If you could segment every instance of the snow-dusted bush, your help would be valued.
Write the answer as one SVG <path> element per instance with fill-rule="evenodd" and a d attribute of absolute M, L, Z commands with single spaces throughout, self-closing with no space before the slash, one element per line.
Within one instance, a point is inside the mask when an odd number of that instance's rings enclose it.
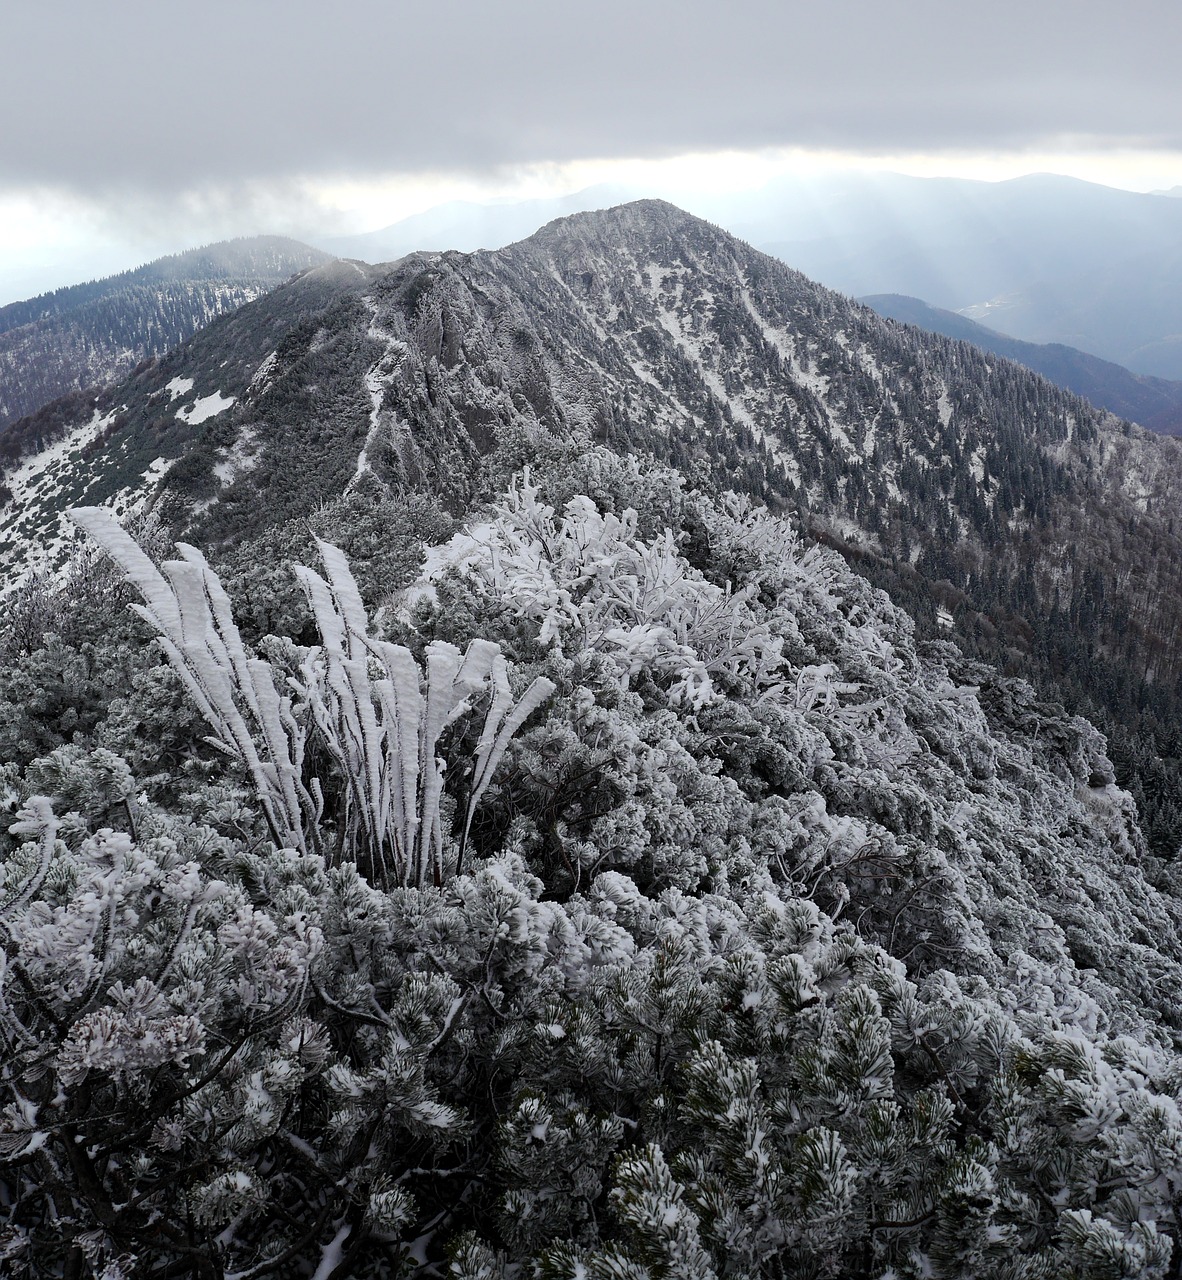
<path fill-rule="evenodd" d="M 324 938 L 314 919 L 312 886 L 318 872 L 290 852 L 274 852 L 257 865 L 274 893 L 266 906 L 253 902 L 227 858 L 231 850 L 210 829 L 179 823 L 135 806 L 139 836 L 105 826 L 90 832 L 78 813 L 59 819 L 47 797 L 30 796 L 12 824 L 0 891 L 0 933 L 5 941 L 0 976 L 0 1033 L 6 1046 L 0 1136 L 9 1222 L 0 1239 L 7 1274 L 53 1275 L 92 1262 L 95 1274 L 132 1275 L 135 1257 L 184 1256 L 187 1232 L 172 1207 L 183 1193 L 188 1213 L 201 1216 L 214 1187 L 223 1183 L 246 1188 L 259 1179 L 246 1171 L 265 1131 L 276 1132 L 284 1103 L 304 1076 L 299 1015 Z M 79 757 L 59 772 L 77 794 L 99 761 Z"/>
<path fill-rule="evenodd" d="M 70 517 L 113 558 L 145 602 L 131 607 L 157 631 L 157 641 L 215 735 L 214 744 L 241 762 L 251 781 L 275 843 L 304 849 L 306 828 L 315 828 L 323 803 L 303 782 L 305 734 L 293 716 L 291 698 L 278 692 L 271 663 L 248 654 L 232 615 L 230 603 L 216 575 L 196 548 L 179 544 L 180 559 L 165 562 L 162 573 L 109 513 L 99 508 L 77 508 Z"/>
<path fill-rule="evenodd" d="M 943 644 L 917 646 L 910 621 L 827 551 L 801 546 L 790 523 L 739 503 L 677 493 L 648 507 L 686 522 L 639 532 L 619 491 L 627 468 L 604 467 L 603 508 L 567 494 L 562 518 L 522 486 L 488 525 L 427 559 L 438 569 L 459 550 L 450 645 L 402 634 L 427 660 L 370 633 L 342 558 L 324 547 L 325 576 L 300 571 L 322 638 L 312 650 L 276 639 L 257 657 L 238 643 L 201 561 L 133 572 L 235 761 L 154 803 L 109 742 L 80 738 L 0 773 L 0 948 L 0 1269 L 20 1280 L 105 1276 L 383 1280 L 402 1273 L 492 1277 L 850 1277 L 946 1280 L 1167 1280 L 1182 1231 L 1182 1067 L 1177 1053 L 1182 909 L 1145 877 L 1129 799 L 1111 784 L 1095 732 Z M 506 603 L 533 658 L 545 633 L 547 697 L 527 726 L 530 692 L 514 704 L 509 663 L 475 628 Z M 290 767 L 300 845 L 284 848 L 247 809 L 287 815 L 281 769 Z M 278 701 L 280 739 L 255 716 L 253 662 Z M 669 640 L 629 651 L 612 629 L 639 618 Z M 126 689 L 119 734 L 156 687 Z M 520 563 L 522 596 L 498 599 L 492 585 Z"/>
<path fill-rule="evenodd" d="M 645 670 L 663 683 L 672 702 L 696 709 L 718 696 L 714 681 L 721 675 L 742 676 L 760 689 L 774 683 L 780 662 L 780 642 L 768 629 L 759 625 L 746 607 L 754 589 L 734 590 L 711 583 L 685 561 L 669 528 L 650 541 L 639 537 L 636 510 L 604 515 L 587 496 L 569 499 L 560 518 L 541 498 L 527 471 L 514 482 L 489 521 L 459 535 L 432 560 L 432 568 L 468 570 L 488 594 L 536 622 L 542 643 L 555 643 L 571 654 L 590 649 L 610 655 L 627 679 Z"/>
<path fill-rule="evenodd" d="M 382 880 L 398 883 L 440 882 L 444 869 L 445 844 L 439 816 L 444 768 L 436 753 L 441 732 L 487 693 L 483 730 L 473 753 L 457 858 L 461 862 L 475 807 L 489 783 L 510 738 L 554 689 L 552 681 L 539 676 L 515 703 L 505 661 L 495 643 L 474 639 L 463 655 L 456 647 L 438 642 L 427 646 L 425 681 L 408 648 L 369 638 L 364 609 L 344 556 L 334 547 L 318 544 L 328 573 L 328 582 L 305 566 L 295 570 L 308 595 L 323 643 L 303 657 L 294 687 L 336 762 L 347 791 L 346 839 L 354 854 L 363 853 Z M 370 677 L 371 664 L 379 668 L 377 678 Z"/>
<path fill-rule="evenodd" d="M 1013 1016 L 983 982 L 940 973 L 915 983 L 899 963 L 788 891 L 645 895 L 628 876 L 604 872 L 565 904 L 542 898 L 543 886 L 511 849 L 440 886 L 382 891 L 345 865 L 274 848 L 257 855 L 147 806 L 136 806 L 138 834 L 61 823 L 46 798 L 28 797 L 10 833 L 0 914 L 5 930 L 0 1005 L 7 1054 L 0 1080 L 0 1179 L 9 1213 L 0 1240 L 7 1275 L 155 1276 L 186 1267 L 208 1275 L 384 1275 L 403 1266 L 479 1265 L 507 1278 L 534 1264 L 545 1274 L 685 1274 L 982 1276 L 1165 1277 L 1182 1166 L 1177 1058 L 1125 1038 L 1061 1028 L 1053 1011 Z"/>

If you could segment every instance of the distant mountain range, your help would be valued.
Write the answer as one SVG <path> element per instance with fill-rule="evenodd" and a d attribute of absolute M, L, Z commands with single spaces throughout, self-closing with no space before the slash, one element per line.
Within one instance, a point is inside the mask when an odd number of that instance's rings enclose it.
<path fill-rule="evenodd" d="M 1053 382 L 1124 418 L 1163 434 L 1182 435 L 1182 383 L 1135 374 L 1121 366 L 1061 344 L 1034 344 L 1011 338 L 954 312 L 934 307 L 919 299 L 896 294 L 866 296 L 858 300 L 886 317 L 959 340 L 970 342 L 979 348 L 1017 362 L 1043 375 Z"/>
<path fill-rule="evenodd" d="M 1140 375 L 1182 381 L 1182 201 L 1159 194 L 1133 193 L 1056 175 L 1033 175 L 1002 182 L 849 172 L 780 179 L 756 191 L 679 194 L 678 203 L 830 287 L 853 296 L 897 294 L 926 299 L 932 306 L 963 313 L 1024 342 L 1062 344 L 1119 364 Z M 323 242 L 324 249 L 372 262 L 389 261 L 420 248 L 496 249 L 526 236 L 548 218 L 601 207 L 640 194 L 612 188 L 591 188 L 560 199 L 491 204 L 459 203 L 443 205 L 368 235 Z"/>
<path fill-rule="evenodd" d="M 831 176 L 807 186 L 788 182 L 717 210 L 717 219 L 734 232 L 834 288 L 855 296 L 896 293 L 925 299 L 934 306 L 960 312 L 1014 337 L 1037 343 L 1061 343 L 1120 364 L 1139 374 L 1182 380 L 1182 202 L 1157 195 L 1127 192 L 1055 175 L 1032 175 L 1000 183 L 881 174 Z"/>
<path fill-rule="evenodd" d="M 329 260 L 327 253 L 284 237 L 262 236 L 214 244 L 160 259 L 116 276 L 62 289 L 0 308 L 0 429 L 64 395 L 117 380 L 146 357 L 159 356 L 186 339 L 213 318 L 256 298 L 295 273 Z"/>

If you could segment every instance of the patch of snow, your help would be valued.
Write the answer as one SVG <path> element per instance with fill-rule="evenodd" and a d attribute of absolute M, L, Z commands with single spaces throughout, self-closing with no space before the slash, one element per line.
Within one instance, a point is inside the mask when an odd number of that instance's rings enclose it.
<path fill-rule="evenodd" d="M 190 406 L 186 406 L 177 411 L 177 418 L 191 425 L 197 425 L 223 412 L 236 402 L 236 396 L 224 397 L 219 390 L 208 396 L 200 398 Z"/>
<path fill-rule="evenodd" d="M 780 449 L 772 448 L 772 454 L 773 460 L 783 471 L 786 477 L 795 485 L 800 485 L 802 474 L 798 459 L 794 455 Z"/>
<path fill-rule="evenodd" d="M 5 571 L 0 586 L 1 597 L 36 573 L 60 568 L 77 539 L 77 531 L 63 513 L 64 495 L 76 485 L 80 473 L 91 473 L 102 464 L 102 457 L 89 465 L 81 458 L 81 450 L 96 440 L 113 421 L 119 408 L 104 414 L 94 411 L 90 420 L 75 426 L 60 440 L 22 462 L 5 480 L 14 497 L 0 513 L 0 567 Z M 157 457 L 144 472 L 141 484 L 124 488 L 103 504 L 122 517 L 139 510 L 172 460 Z"/>
<path fill-rule="evenodd" d="M 344 1254 L 344 1246 L 352 1232 L 352 1228 L 348 1223 L 344 1223 L 338 1229 L 332 1240 L 322 1248 L 320 1262 L 309 1280 L 326 1280 L 341 1267 Z"/>
<path fill-rule="evenodd" d="M 847 455 L 856 458 L 861 458 L 859 453 L 842 425 L 830 416 L 828 422 L 829 429 L 831 437 L 843 448 Z"/>
<path fill-rule="evenodd" d="M 366 335 L 372 340 L 385 343 L 385 350 L 366 372 L 363 379 L 366 392 L 371 405 L 367 435 L 359 453 L 355 472 L 349 486 L 355 485 L 369 468 L 368 451 L 377 438 L 381 424 L 382 405 L 386 388 L 396 376 L 407 353 L 406 344 L 378 324 L 378 306 L 368 294 L 361 299 L 372 314 Z"/>
<path fill-rule="evenodd" d="M 872 457 L 876 446 L 878 426 L 881 415 L 881 409 L 868 423 L 865 430 L 861 451 L 862 457 L 867 460 Z"/>
<path fill-rule="evenodd" d="M 170 402 L 187 395 L 193 389 L 195 384 L 192 378 L 175 377 L 164 387 L 169 393 Z"/>
<path fill-rule="evenodd" d="M 940 391 L 937 404 L 937 408 L 941 425 L 946 428 L 950 423 L 953 411 L 953 407 L 949 398 L 946 386 L 942 385 Z"/>
<path fill-rule="evenodd" d="M 685 356 L 696 368 L 714 397 L 719 403 L 729 406 L 733 418 L 748 428 L 761 444 L 766 440 L 767 433 L 744 399 L 729 392 L 715 365 L 714 358 L 707 355 L 707 345 L 702 336 L 685 326 L 682 314 L 666 305 L 664 287 L 669 274 L 675 276 L 672 297 L 673 306 L 685 308 L 683 300 L 684 284 L 678 277 L 685 271 L 685 267 L 665 268 L 650 264 L 646 269 L 651 294 L 657 309 L 657 320 Z M 703 305 L 708 315 L 715 305 L 715 298 L 709 291 L 703 291 L 693 302 L 693 306 Z M 690 309 L 689 317 L 691 321 L 698 319 Z M 645 381 L 652 381 L 648 376 L 641 374 Z"/>
<path fill-rule="evenodd" d="M 259 458 L 257 447 L 257 433 L 254 428 L 247 426 L 242 431 L 231 447 L 218 451 L 224 454 L 215 464 L 213 470 L 222 486 L 227 486 L 240 475 L 245 474 L 257 465 Z"/>
<path fill-rule="evenodd" d="M 745 286 L 741 291 L 742 302 L 750 317 L 759 329 L 765 341 L 777 351 L 790 368 L 794 379 L 823 400 L 829 392 L 829 375 L 816 372 L 799 358 L 795 342 L 787 332 L 772 327 L 758 309 L 749 290 Z"/>
<path fill-rule="evenodd" d="M 858 357 L 863 367 L 870 375 L 878 386 L 882 387 L 884 380 L 883 373 L 873 352 L 863 347 L 858 350 Z M 845 337 L 843 333 L 840 337 L 843 347 L 847 344 L 843 341 Z"/>
<path fill-rule="evenodd" d="M 858 461 L 870 456 L 874 443 L 873 425 L 867 433 L 862 451 L 856 447 L 841 423 L 836 420 L 828 402 L 830 379 L 828 375 L 817 370 L 808 351 L 801 355 L 794 339 L 788 331 L 775 328 L 767 320 L 756 305 L 749 288 L 743 286 L 740 296 L 745 309 L 766 343 L 777 352 L 789 370 L 794 381 L 815 397 L 824 416 L 832 438 L 851 460 Z M 839 342 L 845 350 L 849 342 L 848 336 L 841 332 Z M 872 371 L 877 378 L 881 377 L 876 365 Z"/>
<path fill-rule="evenodd" d="M 177 459 L 157 456 L 142 473 L 140 483 L 122 488 L 102 505 L 108 507 L 118 518 L 123 519 L 142 510 L 164 475 Z"/>
<path fill-rule="evenodd" d="M 570 302 L 580 311 L 584 318 L 590 325 L 600 341 L 605 342 L 609 341 L 609 335 L 605 329 L 584 295 L 573 291 L 556 268 L 552 268 L 550 274 L 555 286 L 563 291 L 567 296 Z"/>
<path fill-rule="evenodd" d="M 659 391 L 664 392 L 662 385 L 658 382 L 641 362 L 633 359 L 630 364 L 635 374 L 641 381 Z"/>
<path fill-rule="evenodd" d="M 158 457 L 152 461 L 142 474 L 146 484 L 155 485 L 163 476 L 175 460 L 170 458 Z"/>
<path fill-rule="evenodd" d="M 867 545 L 877 548 L 879 544 L 876 538 L 868 534 L 866 529 L 854 520 L 838 512 L 833 512 L 816 518 L 818 525 L 848 543 L 856 545 Z M 810 503 L 817 502 L 810 490 Z"/>
<path fill-rule="evenodd" d="M 437 604 L 439 599 L 433 583 L 453 568 L 463 570 L 476 563 L 489 561 L 491 525 L 479 524 L 455 534 L 447 543 L 430 547 L 426 550 L 418 578 L 399 594 L 399 617 L 408 618 L 414 607 L 423 599 Z"/>

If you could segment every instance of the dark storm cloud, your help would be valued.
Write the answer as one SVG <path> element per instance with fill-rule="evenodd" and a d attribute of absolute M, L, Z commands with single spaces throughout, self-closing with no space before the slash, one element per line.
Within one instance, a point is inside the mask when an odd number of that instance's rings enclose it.
<path fill-rule="evenodd" d="M 957 0 L 790 0 L 562 3 L 527 0 L 308 3 L 303 0 L 206 0 L 198 4 L 42 0 L 9 7 L 3 19 L 4 73 L 0 80 L 0 181 L 140 191 L 297 174 L 486 169 L 514 163 L 792 145 L 868 151 L 1015 148 L 1072 135 L 1090 145 L 1179 146 L 1175 61 L 1182 39 L 1182 5 L 1103 0 L 970 4 Z"/>

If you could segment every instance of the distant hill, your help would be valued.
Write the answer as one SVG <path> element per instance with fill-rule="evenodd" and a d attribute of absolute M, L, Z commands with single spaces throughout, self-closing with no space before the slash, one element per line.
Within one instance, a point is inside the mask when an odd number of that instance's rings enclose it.
<path fill-rule="evenodd" d="M 1135 374 L 1121 366 L 1061 344 L 1033 344 L 1009 337 L 957 313 L 932 306 L 920 299 L 897 294 L 877 294 L 858 299 L 883 316 L 949 337 L 970 342 L 982 349 L 1021 364 L 1120 417 L 1135 422 L 1163 434 L 1182 435 L 1182 382 Z"/>
<path fill-rule="evenodd" d="M 162 258 L 122 274 L 62 289 L 0 308 L 0 429 L 34 412 L 57 398 L 118 379 L 147 357 L 160 355 L 190 337 L 212 319 L 262 295 L 292 275 L 329 260 L 328 254 L 285 237 L 263 236 L 218 243 Z"/>
<path fill-rule="evenodd" d="M 1065 344 L 1120 364 L 1138 374 L 1182 380 L 1182 200 L 1114 189 L 1058 175 L 1035 174 L 999 183 L 867 173 L 787 181 L 741 197 L 720 197 L 711 208 L 694 207 L 736 234 L 835 289 L 857 296 L 896 293 L 927 299 L 932 304 L 963 313 L 1028 342 Z"/>

